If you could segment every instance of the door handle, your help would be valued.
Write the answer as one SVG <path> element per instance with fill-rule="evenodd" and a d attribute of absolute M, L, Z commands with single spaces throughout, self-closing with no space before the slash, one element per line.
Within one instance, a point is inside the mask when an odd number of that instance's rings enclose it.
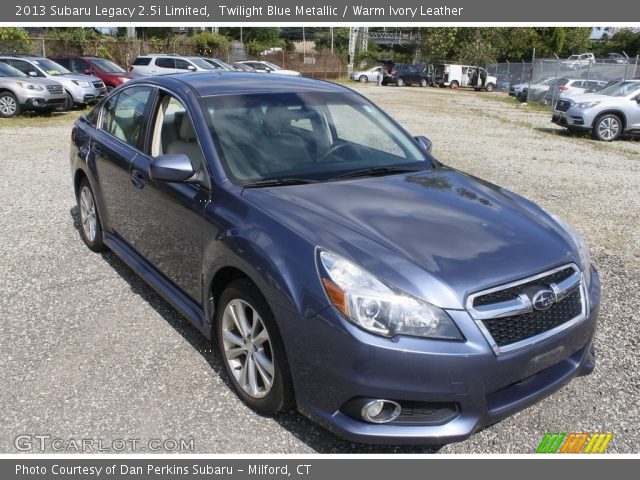
<path fill-rule="evenodd" d="M 135 187 L 141 189 L 144 187 L 145 183 L 144 175 L 143 175 L 142 171 L 135 169 L 131 172 L 131 181 L 134 186 Z"/>

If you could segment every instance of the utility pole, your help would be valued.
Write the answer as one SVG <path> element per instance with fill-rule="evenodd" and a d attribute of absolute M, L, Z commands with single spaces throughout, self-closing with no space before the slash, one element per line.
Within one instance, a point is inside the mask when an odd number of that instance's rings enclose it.
<path fill-rule="evenodd" d="M 331 43 L 331 53 L 333 56 L 334 50 L 334 32 L 333 27 L 330 27 Z"/>

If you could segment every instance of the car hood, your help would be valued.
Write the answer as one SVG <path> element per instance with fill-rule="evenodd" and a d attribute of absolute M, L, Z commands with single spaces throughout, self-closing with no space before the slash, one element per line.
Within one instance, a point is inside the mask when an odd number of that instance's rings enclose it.
<path fill-rule="evenodd" d="M 610 102 L 617 97 L 614 97 L 605 95 L 601 95 L 597 93 L 576 93 L 570 96 L 571 100 L 576 103 L 598 101 L 607 102 L 611 103 Z"/>
<path fill-rule="evenodd" d="M 57 81 L 61 83 L 73 82 L 78 81 L 84 82 L 88 82 L 103 81 L 99 78 L 94 76 L 89 75 L 69 74 L 62 74 L 64 75 L 59 75 L 48 77 L 52 80 Z"/>
<path fill-rule="evenodd" d="M 45 87 L 48 85 L 61 85 L 54 80 L 48 78 L 30 77 L 2 77 L 3 80 L 7 80 L 27 83 L 31 83 L 35 85 L 39 85 Z"/>
<path fill-rule="evenodd" d="M 469 293 L 522 278 L 571 261 L 576 261 L 570 238 L 551 218 L 531 202 L 501 188 L 447 167 L 432 171 L 295 186 L 287 186 L 243 190 L 243 196 L 257 208 L 287 225 L 310 242 L 348 257 L 385 281 L 443 308 L 464 308 L 464 300 Z"/>

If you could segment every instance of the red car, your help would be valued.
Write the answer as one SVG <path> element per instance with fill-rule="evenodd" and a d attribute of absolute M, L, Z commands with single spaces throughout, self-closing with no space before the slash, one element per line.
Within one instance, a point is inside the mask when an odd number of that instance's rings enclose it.
<path fill-rule="evenodd" d="M 54 56 L 49 58 L 63 66 L 72 72 L 78 74 L 83 74 L 97 76 L 105 83 L 108 91 L 110 91 L 124 83 L 132 79 L 140 77 L 140 75 L 128 72 L 124 69 L 112 61 L 104 58 L 92 56 L 78 56 L 68 55 L 66 56 Z"/>

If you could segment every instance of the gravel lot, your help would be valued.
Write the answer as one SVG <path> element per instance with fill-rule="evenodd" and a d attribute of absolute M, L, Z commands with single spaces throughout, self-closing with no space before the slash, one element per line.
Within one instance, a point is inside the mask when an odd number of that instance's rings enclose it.
<path fill-rule="evenodd" d="M 20 434 L 39 434 L 62 438 L 103 438 L 108 446 L 114 439 L 141 439 L 142 447 L 150 438 L 194 439 L 194 451 L 203 453 L 430 452 L 428 447 L 367 447 L 344 442 L 294 412 L 274 418 L 262 418 L 245 407 L 220 377 L 221 365 L 205 340 L 164 301 L 112 254 L 96 255 L 83 246 L 77 231 L 77 213 L 70 185 L 68 147 L 71 124 L 77 113 L 57 117 L 0 121 L 0 224 L 2 253 L 0 260 L 0 452 L 15 453 L 14 438 Z M 569 136 L 549 122 L 550 114 L 507 103 L 504 95 L 432 89 L 363 86 L 359 88 L 415 134 L 425 134 L 434 141 L 434 154 L 446 163 L 520 193 L 565 218 L 587 237 L 603 281 L 603 298 L 597 342 L 598 362 L 594 375 L 574 380 L 570 385 L 535 406 L 481 432 L 465 442 L 444 447 L 439 453 L 532 453 L 546 432 L 607 431 L 615 433 L 608 452 L 635 453 L 640 450 L 638 400 L 640 396 L 637 313 L 640 309 L 640 142 L 630 139 L 609 144 Z"/>

